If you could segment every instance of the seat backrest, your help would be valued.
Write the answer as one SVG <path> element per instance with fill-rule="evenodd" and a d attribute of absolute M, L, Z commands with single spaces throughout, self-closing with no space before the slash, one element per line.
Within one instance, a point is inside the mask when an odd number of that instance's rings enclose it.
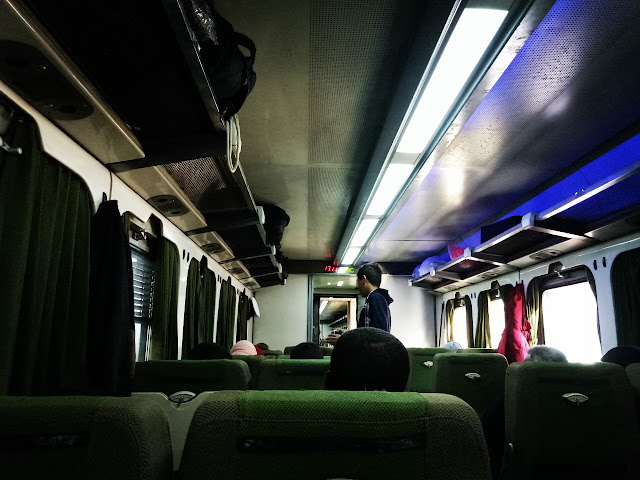
<path fill-rule="evenodd" d="M 433 381 L 433 357 L 437 354 L 450 352 L 450 350 L 442 348 L 408 348 L 410 364 L 410 372 L 407 387 L 409 391 L 429 393 L 434 392 Z"/>
<path fill-rule="evenodd" d="M 250 370 L 245 362 L 223 359 L 225 360 L 164 360 L 141 362 L 136 363 L 136 369 L 133 384 L 133 392 L 161 392 L 167 395 L 180 391 L 190 391 L 197 394 L 205 391 L 228 390 L 241 390 L 248 389 L 251 378 Z"/>
<path fill-rule="evenodd" d="M 248 366 L 250 371 L 251 377 L 250 387 L 252 387 L 257 377 L 258 372 L 261 364 L 265 359 L 265 357 L 261 355 L 232 355 L 232 359 L 237 361 L 241 361 L 245 362 Z"/>
<path fill-rule="evenodd" d="M 409 393 L 325 391 L 248 391 L 244 392 L 215 392 L 201 405 L 193 417 L 182 458 L 180 473 L 183 480 L 206 478 L 263 478 L 324 480 L 337 478 L 356 479 L 490 479 L 486 447 L 479 420 L 471 408 L 459 399 L 448 395 Z"/>
<path fill-rule="evenodd" d="M 511 364 L 506 373 L 505 398 L 505 441 L 508 446 L 505 463 L 512 478 L 544 478 L 551 472 L 555 478 L 626 478 L 628 467 L 636 445 L 637 424 L 631 388 L 624 370 L 618 365 L 605 363 L 587 364 L 566 364 L 546 362 L 526 362 Z"/>
<path fill-rule="evenodd" d="M 37 478 L 110 479 L 168 479 L 173 476 L 171 447 L 167 420 L 161 409 L 155 403 L 133 398 L 91 397 L 24 397 L 2 396 L 0 400 L 0 466 L 2 478 L 33 479 Z"/>
<path fill-rule="evenodd" d="M 274 357 L 272 358 L 277 358 L 278 356 L 283 355 L 283 352 L 280 350 L 270 349 L 272 350 L 263 350 L 263 353 L 265 357 L 269 358 Z"/>
<path fill-rule="evenodd" d="M 290 355 L 291 351 L 293 350 L 294 346 L 286 346 L 284 350 L 284 355 Z"/>
<path fill-rule="evenodd" d="M 260 366 L 259 372 L 254 384 L 255 390 L 320 390 L 323 388 L 324 375 L 329 368 L 330 360 L 324 359 L 307 359 L 303 360 L 293 359 L 266 359 Z"/>
<path fill-rule="evenodd" d="M 434 386 L 436 392 L 446 393 L 460 397 L 472 406 L 481 417 L 490 403 L 504 392 L 504 384 L 507 361 L 503 355 L 495 353 L 470 353 L 466 354 L 450 353 L 439 353 L 434 358 Z"/>
<path fill-rule="evenodd" d="M 333 347 L 321 346 L 320 349 L 324 357 L 325 356 L 331 356 L 333 352 L 334 348 Z"/>
<path fill-rule="evenodd" d="M 485 348 L 464 348 L 459 350 L 459 353 L 498 353 L 497 349 Z"/>

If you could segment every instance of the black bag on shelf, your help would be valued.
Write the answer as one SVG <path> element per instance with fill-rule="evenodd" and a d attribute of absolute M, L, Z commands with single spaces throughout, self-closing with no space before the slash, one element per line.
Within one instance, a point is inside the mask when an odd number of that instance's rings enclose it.
<path fill-rule="evenodd" d="M 265 220 L 264 227 L 266 235 L 267 243 L 276 246 L 279 250 L 281 240 L 282 240 L 285 227 L 289 224 L 290 218 L 282 208 L 269 204 L 262 205 L 265 216 Z"/>
<path fill-rule="evenodd" d="M 226 121 L 239 111 L 245 100 L 254 87 L 256 80 L 256 75 L 253 69 L 256 51 L 255 45 L 249 37 L 234 31 L 233 26 L 216 11 L 212 0 L 189 0 L 187 11 L 193 28 L 201 48 L 200 53 L 205 69 L 208 75 L 218 102 L 218 107 L 223 117 Z M 244 47 L 250 52 L 248 57 L 240 50 L 240 46 Z"/>

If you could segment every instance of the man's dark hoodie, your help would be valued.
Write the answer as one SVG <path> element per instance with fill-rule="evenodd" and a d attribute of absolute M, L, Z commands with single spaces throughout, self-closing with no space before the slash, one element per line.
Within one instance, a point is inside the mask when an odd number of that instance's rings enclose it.
<path fill-rule="evenodd" d="M 390 332 L 391 324 L 391 319 L 389 306 L 393 301 L 386 289 L 377 288 L 368 295 L 358 321 L 358 327 L 372 327 L 381 329 Z"/>

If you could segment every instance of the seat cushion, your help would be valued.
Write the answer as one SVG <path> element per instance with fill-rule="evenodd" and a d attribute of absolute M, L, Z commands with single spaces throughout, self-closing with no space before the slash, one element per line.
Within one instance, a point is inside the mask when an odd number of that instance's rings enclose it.
<path fill-rule="evenodd" d="M 329 369 L 330 359 L 307 359 L 303 360 L 293 359 L 266 359 L 260 366 L 258 376 L 254 384 L 255 390 L 319 390 L 323 389 L 324 374 Z"/>
<path fill-rule="evenodd" d="M 450 352 L 450 350 L 442 348 L 408 348 L 410 364 L 410 372 L 407 387 L 409 391 L 429 393 L 434 391 L 433 378 L 433 357 L 437 354 Z"/>

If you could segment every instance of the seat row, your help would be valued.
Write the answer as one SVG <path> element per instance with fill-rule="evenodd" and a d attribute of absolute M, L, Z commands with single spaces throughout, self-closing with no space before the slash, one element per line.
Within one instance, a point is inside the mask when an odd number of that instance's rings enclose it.
<path fill-rule="evenodd" d="M 432 478 L 488 478 L 487 452 L 478 416 L 467 402 L 450 394 L 416 393 L 304 391 L 225 391 L 204 393 L 192 399 L 171 401 L 161 393 L 136 393 L 133 398 L 67 397 L 0 397 L 0 463 L 8 476 L 62 478 L 170 478 L 171 462 L 182 478 Z M 640 363 L 626 368 L 604 362 L 590 365 L 535 362 L 511 364 L 506 371 L 505 396 L 505 466 L 510 478 L 632 478 L 631 464 L 639 452 L 638 418 L 635 404 L 640 398 Z M 482 380 L 472 375 L 464 377 L 471 383 Z"/>
<path fill-rule="evenodd" d="M 464 401 L 450 395 L 409 393 L 323 391 L 224 391 L 203 393 L 191 402 L 162 406 L 151 398 L 154 394 L 140 394 L 130 398 L 66 397 L 0 397 L 0 462 L 5 478 L 28 478 L 171 479 L 175 469 L 181 479 L 243 478 L 250 479 L 381 479 L 396 478 L 419 479 L 469 479 L 488 480 L 490 476 L 488 457 L 478 416 Z M 175 424 L 187 432 L 184 439 L 176 434 Z"/>

